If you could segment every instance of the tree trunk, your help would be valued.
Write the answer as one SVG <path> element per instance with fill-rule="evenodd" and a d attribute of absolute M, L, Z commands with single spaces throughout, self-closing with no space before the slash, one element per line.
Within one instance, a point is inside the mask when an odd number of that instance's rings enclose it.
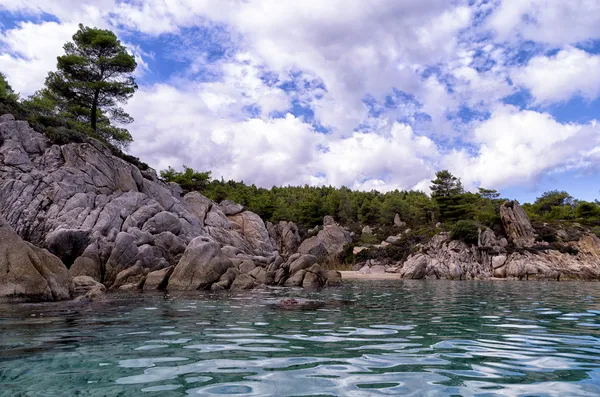
<path fill-rule="evenodd" d="M 94 97 L 92 105 L 91 114 L 91 126 L 94 132 L 98 131 L 97 130 L 97 106 L 99 95 L 99 89 L 96 89 L 94 93 Z"/>

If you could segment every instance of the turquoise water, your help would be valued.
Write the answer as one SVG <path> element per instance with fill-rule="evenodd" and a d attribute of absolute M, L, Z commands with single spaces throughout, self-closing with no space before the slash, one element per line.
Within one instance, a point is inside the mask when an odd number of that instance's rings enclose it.
<path fill-rule="evenodd" d="M 72 303 L 0 305 L 0 396 L 307 396 L 360 396 L 385 395 L 434 396 L 600 396 L 600 283 L 390 281 L 347 283 L 343 288 L 312 292 L 284 290 L 255 291 L 236 294 L 152 295 L 115 296 L 109 302 L 80 305 Z M 273 303 L 285 295 L 319 300 L 323 303 L 304 310 L 283 309 Z"/>

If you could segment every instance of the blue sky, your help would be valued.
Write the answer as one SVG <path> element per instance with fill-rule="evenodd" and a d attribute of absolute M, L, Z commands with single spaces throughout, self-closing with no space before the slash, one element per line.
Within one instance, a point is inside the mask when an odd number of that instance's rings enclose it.
<path fill-rule="evenodd" d="M 263 186 L 298 184 L 328 184 L 368 190 L 426 189 L 436 170 L 449 169 L 472 191 L 481 186 L 500 190 L 506 196 L 529 202 L 546 190 L 563 189 L 586 201 L 599 198 L 600 133 L 596 121 L 600 116 L 600 2 L 581 0 L 339 0 L 328 1 L 212 0 L 0 0 L 0 68 L 24 98 L 38 90 L 79 23 L 114 30 L 139 61 L 136 76 L 140 89 L 124 107 L 136 120 L 129 127 L 135 139 L 129 150 L 157 169 L 185 164 L 221 176 Z"/>

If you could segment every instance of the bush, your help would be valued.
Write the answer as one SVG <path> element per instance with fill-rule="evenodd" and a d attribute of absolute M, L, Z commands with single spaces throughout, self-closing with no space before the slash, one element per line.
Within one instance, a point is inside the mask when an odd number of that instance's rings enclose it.
<path fill-rule="evenodd" d="M 451 228 L 450 237 L 454 240 L 460 240 L 470 244 L 478 244 L 479 229 L 479 225 L 473 221 L 465 220 L 460 220 L 454 224 Z"/>

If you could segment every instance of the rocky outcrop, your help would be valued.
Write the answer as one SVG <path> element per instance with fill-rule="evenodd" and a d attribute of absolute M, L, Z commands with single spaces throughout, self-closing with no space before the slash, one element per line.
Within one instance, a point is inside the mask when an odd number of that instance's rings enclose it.
<path fill-rule="evenodd" d="M 533 245 L 535 241 L 535 232 L 524 209 L 516 202 L 512 201 L 507 201 L 500 207 L 500 214 L 504 228 L 508 236 L 516 246 L 524 247 Z"/>
<path fill-rule="evenodd" d="M 61 260 L 44 249 L 38 248 L 22 240 L 4 219 L 0 216 L 0 300 L 53 301 L 69 299 L 73 294 L 72 280 L 67 269 Z"/>
<path fill-rule="evenodd" d="M 210 288 L 231 268 L 236 268 L 244 261 L 253 261 L 259 269 L 252 275 L 256 285 L 269 280 L 267 268 L 275 263 L 279 266 L 286 262 L 279 256 L 278 247 L 288 257 L 297 247 L 297 228 L 292 224 L 281 225 L 280 238 L 273 239 L 264 223 L 259 216 L 230 201 L 217 204 L 195 191 L 181 197 L 181 189 L 177 184 L 161 182 L 153 169 L 142 170 L 114 156 L 100 142 L 90 139 L 85 143 L 73 143 L 61 146 L 52 144 L 40 134 L 32 130 L 26 122 L 16 121 L 9 115 L 0 116 L 0 212 L 5 215 L 9 226 L 24 240 L 30 260 L 11 256 L 8 265 L 26 269 L 33 279 L 19 287 L 11 278 L 0 278 L 0 289 L 9 295 L 27 294 L 40 299 L 65 299 L 69 294 L 54 285 L 58 277 L 89 277 L 109 288 L 180 289 L 197 289 Z M 35 258 L 44 257 L 45 267 L 39 267 Z M 280 271 L 281 285 L 287 280 L 288 274 Z"/>
<path fill-rule="evenodd" d="M 324 224 L 323 229 L 319 231 L 317 235 L 303 241 L 297 251 L 302 254 L 309 254 L 317 257 L 319 261 L 336 261 L 344 250 L 344 246 L 352 241 L 352 239 L 349 231 L 335 222 L 331 216 L 324 217 Z"/>
<path fill-rule="evenodd" d="M 461 241 L 451 240 L 449 233 L 441 233 L 437 235 L 417 253 L 411 256 L 403 263 L 398 264 L 398 271 L 403 278 L 416 279 L 484 279 L 495 278 L 558 280 L 600 280 L 600 239 L 591 233 L 582 235 L 578 240 L 567 242 L 559 246 L 552 246 L 547 243 L 535 241 L 535 232 L 525 212 L 516 202 L 506 202 L 501 208 L 501 219 L 511 243 L 505 238 L 496 236 L 491 229 L 480 230 L 478 244 L 467 244 Z"/>
<path fill-rule="evenodd" d="M 296 224 L 292 222 L 282 221 L 274 224 L 267 222 L 266 226 L 272 243 L 279 253 L 285 256 L 289 256 L 297 251 L 301 240 L 298 228 Z"/>

